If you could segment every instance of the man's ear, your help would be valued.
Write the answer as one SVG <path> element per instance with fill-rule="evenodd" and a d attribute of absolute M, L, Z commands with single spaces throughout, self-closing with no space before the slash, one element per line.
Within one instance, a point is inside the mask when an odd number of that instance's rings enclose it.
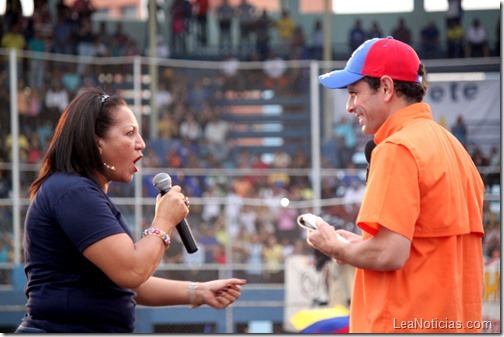
<path fill-rule="evenodd" d="M 385 100 L 390 100 L 394 94 L 395 88 L 393 79 L 388 76 L 382 76 L 380 80 L 381 81 L 381 85 L 379 90 L 383 93 Z"/>

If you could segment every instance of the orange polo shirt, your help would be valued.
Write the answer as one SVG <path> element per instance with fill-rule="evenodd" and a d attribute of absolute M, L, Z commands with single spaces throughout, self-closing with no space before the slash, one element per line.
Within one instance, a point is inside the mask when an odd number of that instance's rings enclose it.
<path fill-rule="evenodd" d="M 410 257 L 402 268 L 395 271 L 382 272 L 357 269 L 351 303 L 350 332 L 360 333 L 394 332 L 398 333 L 417 332 L 433 333 L 444 332 L 481 332 L 483 279 L 483 265 L 482 244 L 483 228 L 482 211 L 484 186 L 476 167 L 467 152 L 454 136 L 433 120 L 429 106 L 424 103 L 415 103 L 398 112 L 384 123 L 375 135 L 377 145 L 372 154 L 368 182 L 356 224 L 363 230 L 363 239 L 369 239 L 382 226 L 411 240 Z"/>

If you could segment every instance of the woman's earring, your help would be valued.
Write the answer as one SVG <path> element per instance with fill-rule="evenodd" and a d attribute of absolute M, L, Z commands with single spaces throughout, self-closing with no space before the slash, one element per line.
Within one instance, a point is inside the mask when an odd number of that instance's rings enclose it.
<path fill-rule="evenodd" d="M 106 168 L 112 170 L 116 170 L 116 169 L 115 167 L 104 162 L 105 163 L 103 163 Z"/>

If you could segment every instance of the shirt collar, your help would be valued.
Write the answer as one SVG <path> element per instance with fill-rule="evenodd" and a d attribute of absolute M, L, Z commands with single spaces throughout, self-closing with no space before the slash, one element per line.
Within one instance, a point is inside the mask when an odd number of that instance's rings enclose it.
<path fill-rule="evenodd" d="M 406 123 L 412 120 L 421 118 L 428 119 L 433 119 L 431 110 L 428 104 L 424 103 L 415 103 L 404 108 L 394 113 L 391 117 L 387 119 L 374 135 L 374 142 L 378 144 L 391 135 L 404 127 Z"/>

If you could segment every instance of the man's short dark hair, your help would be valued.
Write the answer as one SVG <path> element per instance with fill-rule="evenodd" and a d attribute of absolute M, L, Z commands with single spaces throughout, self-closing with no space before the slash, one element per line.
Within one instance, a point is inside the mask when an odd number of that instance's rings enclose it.
<path fill-rule="evenodd" d="M 409 82 L 394 80 L 395 89 L 399 97 L 404 96 L 408 101 L 413 102 L 422 102 L 427 90 L 426 72 L 423 64 L 420 64 L 418 73 L 422 78 L 422 83 Z M 367 76 L 362 79 L 368 84 L 374 92 L 380 87 L 380 78 Z"/>

